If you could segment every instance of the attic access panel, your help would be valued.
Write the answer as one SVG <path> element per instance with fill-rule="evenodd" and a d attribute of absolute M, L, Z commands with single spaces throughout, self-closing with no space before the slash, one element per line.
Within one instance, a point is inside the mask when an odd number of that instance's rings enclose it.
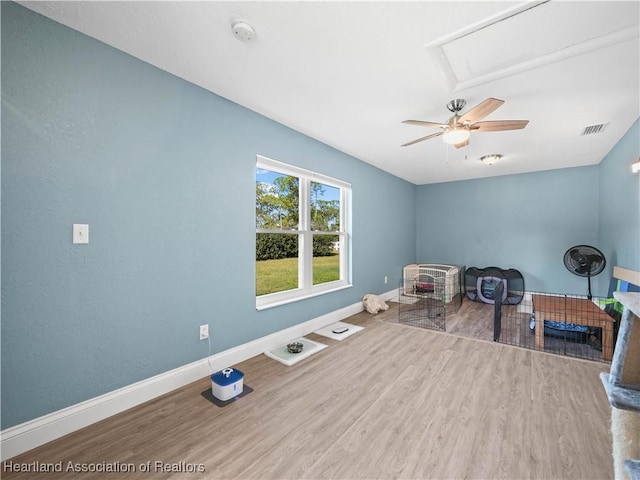
<path fill-rule="evenodd" d="M 437 40 L 427 45 L 427 49 L 438 65 L 451 88 L 455 91 L 501 78 L 624 41 L 638 36 L 637 19 L 639 6 L 634 2 L 591 2 L 583 4 L 577 9 L 574 2 L 538 2 L 511 8 L 496 16 L 458 31 L 452 35 Z"/>

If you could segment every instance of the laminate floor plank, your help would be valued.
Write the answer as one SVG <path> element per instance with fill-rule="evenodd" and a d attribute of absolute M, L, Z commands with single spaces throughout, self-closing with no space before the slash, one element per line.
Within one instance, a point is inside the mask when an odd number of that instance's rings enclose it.
<path fill-rule="evenodd" d="M 358 349 L 359 342 L 352 342 L 350 337 L 334 345 L 335 355 L 312 374 L 306 375 L 305 380 L 296 385 L 296 388 L 307 393 L 313 400 L 308 406 L 303 417 L 295 415 L 296 411 L 286 406 L 287 420 L 296 428 L 279 446 L 260 459 L 260 463 L 251 466 L 241 474 L 239 478 L 298 478 L 310 464 L 310 459 L 330 447 L 370 406 L 375 400 L 377 392 L 383 392 L 394 378 L 396 366 L 375 361 L 376 356 L 391 357 L 394 351 L 402 350 L 407 358 L 420 354 L 419 345 L 406 345 L 403 338 L 389 334 L 386 341 L 364 351 Z M 280 454 L 283 448 L 291 454 L 284 457 Z M 351 360 L 346 363 L 344 356 Z M 316 433 L 323 432 L 322 436 Z"/>
<path fill-rule="evenodd" d="M 397 323 L 397 305 L 375 316 L 364 312 L 344 320 L 366 328 L 340 342 L 311 334 L 307 337 L 330 346 L 290 367 L 260 355 L 237 365 L 253 392 L 220 409 L 203 395 L 212 386 L 208 377 L 11 459 L 18 463 L 63 461 L 84 464 L 107 462 L 133 463 L 137 471 L 110 476 L 100 472 L 24 473 L 2 471 L 5 479 L 199 479 L 376 479 L 399 478 L 422 479 L 466 479 L 613 478 L 609 425 L 610 409 L 598 376 L 608 365 L 562 357 Z M 142 471 L 137 466 L 158 461 L 164 464 L 201 464 L 205 473 Z"/>
<path fill-rule="evenodd" d="M 510 447 L 508 435 L 510 416 L 498 416 L 499 407 L 518 403 L 513 401 L 527 397 L 520 404 L 525 405 L 530 393 L 526 390 L 514 399 L 512 393 L 522 389 L 518 387 L 508 389 L 502 405 L 494 406 L 494 398 L 502 395 L 493 393 L 486 399 L 486 387 L 495 392 L 492 376 L 500 384 L 504 382 L 496 374 L 481 368 L 468 368 L 469 363 L 473 364 L 480 360 L 470 349 L 446 350 L 437 354 L 435 360 L 425 356 L 422 361 L 409 366 L 397 385 L 393 385 L 368 413 L 360 419 L 355 427 L 332 448 L 341 452 L 349 452 L 349 458 L 341 462 L 333 462 L 330 470 L 309 477 L 330 478 L 349 477 L 350 472 L 360 472 L 364 478 L 489 478 L 501 476 L 505 478 L 522 477 L 523 470 L 505 469 L 504 464 L 518 464 L 520 445 L 523 430 L 515 431 L 518 436 L 514 454 L 503 448 L 496 457 L 504 472 L 496 476 L 497 468 L 491 467 L 491 457 L 484 451 L 495 452 L 496 447 Z M 428 365 L 437 365 L 438 359 L 442 362 L 435 370 L 439 375 L 431 375 Z M 461 368 L 466 372 L 460 376 L 452 377 L 449 372 Z M 503 442 L 492 441 L 491 436 L 508 440 Z M 378 441 L 384 442 L 380 448 L 376 448 Z"/>
<path fill-rule="evenodd" d="M 534 355 L 531 373 L 533 389 L 531 408 L 532 417 L 540 420 L 532 424 L 533 441 L 531 450 L 533 459 L 532 463 L 534 478 L 598 479 L 611 476 L 613 472 L 602 472 L 602 466 L 611 464 L 611 441 L 609 416 L 603 414 L 602 404 L 608 403 L 602 387 L 595 382 L 584 381 L 593 377 L 593 364 L 585 361 L 577 361 L 550 355 Z M 600 369 L 606 371 L 605 364 Z"/>

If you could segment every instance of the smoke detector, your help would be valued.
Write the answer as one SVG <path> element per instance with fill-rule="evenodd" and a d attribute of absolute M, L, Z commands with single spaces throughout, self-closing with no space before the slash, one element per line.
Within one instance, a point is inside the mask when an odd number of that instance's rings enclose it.
<path fill-rule="evenodd" d="M 248 41 L 252 39 L 255 34 L 255 32 L 252 26 L 245 22 L 238 22 L 232 25 L 232 30 L 234 35 L 238 39 L 242 41 Z"/>

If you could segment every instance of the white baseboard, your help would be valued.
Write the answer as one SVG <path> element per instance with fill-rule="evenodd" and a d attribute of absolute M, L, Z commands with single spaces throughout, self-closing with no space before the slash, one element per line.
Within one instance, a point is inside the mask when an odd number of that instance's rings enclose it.
<path fill-rule="evenodd" d="M 216 371 L 241 362 L 274 348 L 293 339 L 310 333 L 363 311 L 363 304 L 359 302 L 308 321 L 238 346 L 192 363 L 135 383 L 83 402 L 0 431 L 1 443 L 1 461 L 8 459 L 140 404 L 205 377 L 211 374 L 211 368 Z M 392 298 L 397 293 L 393 290 L 379 296 L 387 299 Z"/>
<path fill-rule="evenodd" d="M 393 289 L 389 291 L 378 295 L 380 297 L 385 301 L 389 301 L 393 300 L 398 301 L 398 293 L 397 289 Z"/>

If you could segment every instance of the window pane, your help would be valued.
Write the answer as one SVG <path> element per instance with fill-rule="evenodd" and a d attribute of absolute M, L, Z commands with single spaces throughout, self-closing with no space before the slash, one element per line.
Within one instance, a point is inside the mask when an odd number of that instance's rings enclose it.
<path fill-rule="evenodd" d="M 298 234 L 271 234 L 257 233 L 256 238 L 256 296 L 264 295 L 298 288 Z"/>
<path fill-rule="evenodd" d="M 340 231 L 340 189 L 338 188 L 315 182 L 311 182 L 310 197 L 311 213 L 311 230 L 318 231 Z"/>
<path fill-rule="evenodd" d="M 338 235 L 313 235 L 313 284 L 315 285 L 340 280 L 340 240 Z"/>
<path fill-rule="evenodd" d="M 287 230 L 298 229 L 299 219 L 299 182 L 298 178 L 259 168 L 256 171 L 256 228 L 271 229 L 282 229 Z"/>

